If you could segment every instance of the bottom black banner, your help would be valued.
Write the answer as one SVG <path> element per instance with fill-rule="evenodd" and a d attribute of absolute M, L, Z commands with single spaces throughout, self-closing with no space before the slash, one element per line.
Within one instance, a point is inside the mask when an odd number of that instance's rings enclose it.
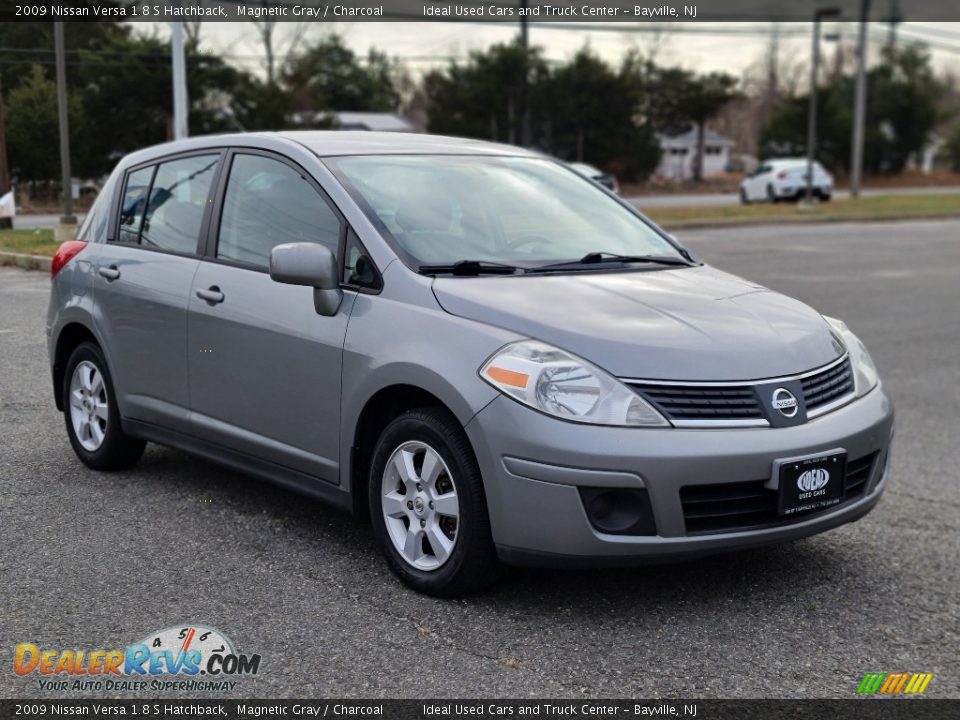
<path fill-rule="evenodd" d="M 884 699 L 830 700 L 515 700 L 226 700 L 0 700 L 0 718 L 31 718 L 38 720 L 73 717 L 100 718 L 178 718 L 188 720 L 204 718 L 225 718 L 240 720 L 251 718 L 387 718 L 393 720 L 445 720 L 453 718 L 539 718 L 695 718 L 699 720 L 753 719 L 828 720 L 864 719 L 871 720 L 938 720 L 960 716 L 960 700 L 888 698 Z"/>

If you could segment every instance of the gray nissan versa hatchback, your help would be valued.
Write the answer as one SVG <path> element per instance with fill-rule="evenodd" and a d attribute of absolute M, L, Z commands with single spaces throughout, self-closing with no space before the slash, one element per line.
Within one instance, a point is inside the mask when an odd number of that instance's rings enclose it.
<path fill-rule="evenodd" d="M 866 349 L 841 321 L 822 316 L 804 304 L 706 265 L 629 205 L 558 162 L 513 147 L 443 137 L 341 132 L 291 132 L 202 137 L 146 149 L 120 161 L 73 241 L 56 254 L 47 327 L 56 401 L 76 455 L 92 469 L 115 470 L 135 463 L 148 441 L 169 445 L 304 492 L 366 516 L 393 572 L 413 588 L 443 597 L 475 590 L 494 579 L 499 564 L 604 564 L 678 559 L 801 538 L 859 518 L 871 510 L 885 487 L 894 411 Z"/>

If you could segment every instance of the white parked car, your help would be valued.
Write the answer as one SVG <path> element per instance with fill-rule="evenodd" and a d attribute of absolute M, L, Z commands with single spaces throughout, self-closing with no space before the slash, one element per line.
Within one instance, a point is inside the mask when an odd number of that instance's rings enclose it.
<path fill-rule="evenodd" d="M 743 204 L 760 201 L 775 202 L 786 200 L 799 200 L 805 196 L 807 180 L 807 162 L 805 158 L 770 159 L 762 163 L 755 172 L 743 179 L 740 186 L 740 199 Z M 819 162 L 814 162 L 812 190 L 815 197 L 823 201 L 830 201 L 833 189 L 833 178 Z"/>
<path fill-rule="evenodd" d="M 616 177 L 610 173 L 606 173 L 592 165 L 580 162 L 568 163 L 571 168 L 583 176 L 587 177 L 616 194 L 620 195 L 620 188 Z"/>

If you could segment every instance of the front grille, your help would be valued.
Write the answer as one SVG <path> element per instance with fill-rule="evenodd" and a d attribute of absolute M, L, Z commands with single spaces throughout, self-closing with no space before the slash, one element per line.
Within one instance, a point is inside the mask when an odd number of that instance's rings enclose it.
<path fill-rule="evenodd" d="M 817 513 L 804 513 L 787 517 L 778 514 L 778 491 L 764 487 L 766 479 L 733 483 L 683 486 L 679 492 L 688 535 L 694 535 L 754 529 L 786 524 L 806 519 Z M 848 462 L 844 479 L 845 495 L 841 505 L 864 495 L 877 452 Z"/>
<path fill-rule="evenodd" d="M 651 402 L 667 417 L 672 420 L 701 420 L 714 421 L 747 420 L 765 420 L 757 397 L 751 386 L 683 386 L 631 383 L 631 387 Z"/>
<path fill-rule="evenodd" d="M 768 426 L 770 422 L 760 398 L 767 397 L 778 382 L 799 381 L 807 418 L 814 418 L 835 408 L 846 399 L 852 398 L 854 391 L 854 377 L 850 359 L 846 357 L 823 369 L 780 379 L 762 380 L 749 383 L 725 384 L 708 382 L 699 384 L 672 383 L 627 379 L 622 381 L 649 402 L 667 418 L 679 427 Z"/>
<path fill-rule="evenodd" d="M 845 359 L 843 362 L 816 374 L 805 377 L 801 380 L 805 405 L 808 413 L 854 392 L 854 381 L 852 367 L 849 359 Z"/>

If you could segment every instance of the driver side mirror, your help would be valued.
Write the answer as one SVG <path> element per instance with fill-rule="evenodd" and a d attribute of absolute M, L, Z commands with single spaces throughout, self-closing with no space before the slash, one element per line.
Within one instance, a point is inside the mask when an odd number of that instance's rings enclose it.
<path fill-rule="evenodd" d="M 271 279 L 280 283 L 313 287 L 314 302 L 316 313 L 327 316 L 335 315 L 342 299 L 342 292 L 339 286 L 339 272 L 335 255 L 325 245 L 306 242 L 281 244 L 274 247 L 270 256 L 269 271 Z"/>

